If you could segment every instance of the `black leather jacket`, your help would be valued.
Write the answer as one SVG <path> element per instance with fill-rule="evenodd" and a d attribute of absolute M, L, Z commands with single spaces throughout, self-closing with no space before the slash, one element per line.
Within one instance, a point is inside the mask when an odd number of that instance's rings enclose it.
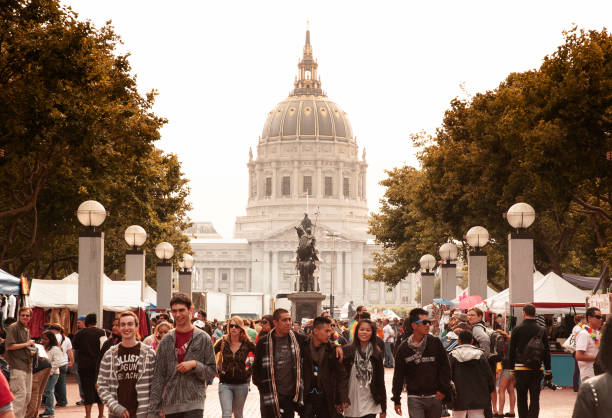
<path fill-rule="evenodd" d="M 612 410 L 612 397 L 608 395 L 612 392 L 612 374 L 606 373 L 601 375 L 591 378 L 584 382 L 581 386 L 575 403 L 572 418 L 609 418 Z"/>

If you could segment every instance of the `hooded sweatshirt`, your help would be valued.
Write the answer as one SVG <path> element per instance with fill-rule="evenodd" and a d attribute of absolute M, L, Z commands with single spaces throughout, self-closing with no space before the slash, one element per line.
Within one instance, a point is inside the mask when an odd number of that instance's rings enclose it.
<path fill-rule="evenodd" d="M 157 353 L 156 364 L 151 389 L 150 397 L 149 416 L 160 416 L 160 410 L 163 408 L 166 415 L 203 409 L 206 396 L 206 382 L 213 379 L 217 375 L 217 371 L 214 351 L 210 337 L 206 332 L 194 327 L 184 358 L 184 362 L 196 360 L 196 367 L 185 373 L 181 373 L 176 370 L 178 363 L 175 347 L 176 337 L 174 328 L 160 341 Z"/>
<path fill-rule="evenodd" d="M 475 409 L 486 409 L 490 403 L 490 393 L 495 390 L 494 379 L 485 354 L 482 350 L 469 344 L 461 344 L 450 352 L 451 379 L 455 385 L 456 395 L 453 405 L 453 410 L 459 411 Z"/>

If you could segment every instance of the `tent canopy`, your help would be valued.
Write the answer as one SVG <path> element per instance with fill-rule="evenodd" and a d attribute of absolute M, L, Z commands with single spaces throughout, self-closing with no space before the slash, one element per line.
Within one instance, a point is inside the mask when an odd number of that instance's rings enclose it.
<path fill-rule="evenodd" d="M 570 313 L 569 307 L 576 307 L 576 312 L 584 312 L 584 308 L 586 297 L 590 292 L 582 290 L 574 286 L 553 272 L 539 278 L 534 273 L 534 300 L 533 302 L 537 309 L 537 314 L 564 313 Z M 509 308 L 509 288 L 505 290 L 485 301 L 489 310 L 496 313 L 505 313 Z"/>
<path fill-rule="evenodd" d="M 74 273 L 61 280 L 45 280 L 33 279 L 31 284 L 30 295 L 30 306 L 34 307 L 49 308 L 68 308 L 69 310 L 76 311 L 78 307 L 78 273 Z M 104 279 L 103 308 L 105 310 L 119 312 L 140 307 L 145 307 L 149 304 L 140 300 L 141 283 L 137 281 L 111 281 L 106 275 Z M 145 288 L 145 298 L 148 292 Z"/>
<path fill-rule="evenodd" d="M 20 279 L 0 269 L 0 294 L 7 294 L 20 295 Z"/>

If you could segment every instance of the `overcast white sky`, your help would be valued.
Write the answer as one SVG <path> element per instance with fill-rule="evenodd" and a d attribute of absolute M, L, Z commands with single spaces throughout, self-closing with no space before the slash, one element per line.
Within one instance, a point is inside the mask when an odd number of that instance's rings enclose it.
<path fill-rule="evenodd" d="M 371 211 L 377 211 L 384 189 L 377 183 L 385 177 L 384 170 L 416 162 L 409 135 L 420 131 L 435 132 L 452 98 L 495 88 L 509 73 L 538 68 L 544 56 L 553 52 L 563 41 L 562 31 L 577 25 L 588 30 L 612 26 L 612 1 L 369 1 L 243 1 L 63 0 L 85 19 L 90 19 L 98 27 L 110 20 L 123 41 L 142 93 L 154 88 L 160 91 L 154 111 L 169 120 L 156 146 L 178 155 L 191 188 L 192 220 L 211 221 L 224 237 L 232 237 L 235 216 L 245 215 L 248 183 L 247 168 L 249 146 L 255 151 L 267 112 L 286 97 L 291 89 L 304 42 L 306 20 L 310 19 L 311 39 L 323 86 L 329 97 L 348 113 L 360 148 L 366 147 L 368 163 L 368 202 Z"/>

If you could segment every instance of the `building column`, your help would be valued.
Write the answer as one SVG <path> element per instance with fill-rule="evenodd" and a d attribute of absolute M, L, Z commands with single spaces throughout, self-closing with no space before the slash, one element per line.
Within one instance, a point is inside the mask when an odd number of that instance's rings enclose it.
<path fill-rule="evenodd" d="M 351 285 L 350 292 L 351 298 L 356 304 L 360 304 L 364 302 L 364 288 L 363 267 L 363 244 L 359 243 L 352 243 L 351 260 L 353 261 L 350 265 Z"/>
<path fill-rule="evenodd" d="M 321 161 L 317 159 L 316 164 L 316 174 L 314 188 L 313 193 L 317 198 L 321 198 L 323 196 L 323 192 L 322 191 L 324 187 L 323 183 L 322 174 Z"/>
<path fill-rule="evenodd" d="M 219 291 L 220 287 L 220 281 L 219 270 L 216 266 L 214 269 L 214 291 L 217 292 Z"/>
<path fill-rule="evenodd" d="M 291 188 L 292 187 L 291 191 L 291 195 L 292 195 L 294 199 L 299 197 L 300 195 L 301 197 L 301 190 L 299 190 L 298 166 L 298 161 L 293 161 L 293 173 L 292 177 L 293 177 Z"/>
<path fill-rule="evenodd" d="M 339 162 L 337 168 L 337 173 L 336 175 L 338 180 L 337 184 L 338 184 L 336 196 L 339 199 L 343 198 L 343 162 Z"/>
<path fill-rule="evenodd" d="M 335 286 L 334 293 L 336 296 L 336 301 L 338 301 L 337 297 L 344 293 L 343 287 L 344 289 L 343 262 L 343 251 L 336 251 L 335 270 L 335 275 L 334 273 L 335 281 Z"/>
<path fill-rule="evenodd" d="M 235 269 L 231 267 L 229 269 L 229 286 L 230 292 L 234 292 L 234 271 Z"/>
<path fill-rule="evenodd" d="M 271 164 L 273 169 L 272 184 L 272 194 L 271 198 L 276 199 L 280 196 L 279 190 L 278 179 L 278 170 L 277 163 L 278 162 L 274 161 Z"/>
<path fill-rule="evenodd" d="M 353 178 L 353 189 L 354 189 L 351 194 L 352 198 L 356 200 L 360 199 L 359 198 L 358 190 L 359 172 L 359 168 L 357 164 L 354 165 Z"/>
<path fill-rule="evenodd" d="M 268 288 L 269 288 L 269 284 L 271 280 L 270 259 L 270 255 L 269 251 L 265 250 L 263 253 L 263 279 L 261 283 L 261 291 L 262 293 L 266 293 Z"/>
<path fill-rule="evenodd" d="M 352 282 L 351 278 L 352 270 L 352 255 L 350 250 L 345 252 L 344 253 L 344 283 L 343 292 L 346 298 L 351 298 L 352 292 Z"/>
<path fill-rule="evenodd" d="M 265 195 L 265 179 L 263 178 L 261 165 L 257 164 L 255 169 L 256 175 L 256 199 L 259 200 Z"/>
<path fill-rule="evenodd" d="M 363 194 L 361 199 L 365 201 L 367 198 L 367 186 L 366 188 L 367 181 L 366 174 L 367 172 L 366 167 L 364 164 L 362 175 L 362 192 Z"/>
<path fill-rule="evenodd" d="M 273 289 L 279 289 L 279 262 L 278 264 L 279 255 L 278 251 L 272 251 L 272 259 L 271 263 L 272 271 L 272 280 L 269 288 L 267 292 L 269 295 L 273 295 Z"/>

